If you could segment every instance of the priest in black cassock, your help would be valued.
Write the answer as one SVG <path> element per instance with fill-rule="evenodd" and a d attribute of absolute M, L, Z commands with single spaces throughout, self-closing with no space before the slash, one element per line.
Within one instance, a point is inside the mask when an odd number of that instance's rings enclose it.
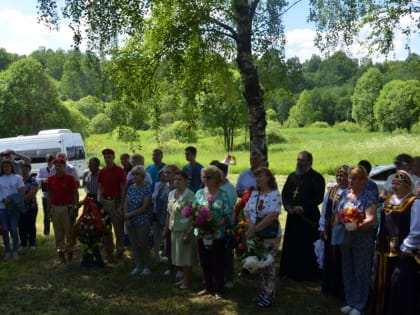
<path fill-rule="evenodd" d="M 318 206 L 323 200 L 325 189 L 325 181 L 322 175 L 312 169 L 313 158 L 311 152 L 303 151 L 298 154 L 296 170 L 288 176 L 282 192 L 283 205 L 287 212 L 287 216 L 280 265 L 280 276 L 285 276 L 298 281 L 310 281 L 317 280 L 319 272 L 315 255 L 313 243 L 319 238 L 318 225 L 320 214 Z"/>

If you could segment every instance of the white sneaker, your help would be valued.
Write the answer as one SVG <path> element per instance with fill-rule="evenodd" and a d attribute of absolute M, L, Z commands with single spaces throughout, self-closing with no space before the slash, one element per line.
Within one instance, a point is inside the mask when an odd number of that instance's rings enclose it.
<path fill-rule="evenodd" d="M 152 274 L 150 270 L 151 269 L 146 268 L 145 267 L 143 271 L 142 271 L 140 275 L 143 276 L 148 276 Z"/>
<path fill-rule="evenodd" d="M 170 276 L 171 272 L 171 271 L 172 270 L 168 269 L 164 272 L 164 276 Z"/>
<path fill-rule="evenodd" d="M 361 315 L 361 312 L 354 308 L 347 314 L 352 315 Z"/>
<path fill-rule="evenodd" d="M 340 311 L 345 314 L 346 314 L 350 312 L 350 310 L 351 312 L 353 308 L 351 306 L 347 305 L 342 307 L 341 306 Z"/>
<path fill-rule="evenodd" d="M 184 274 L 183 271 L 177 271 L 176 276 L 177 279 L 179 279 L 183 278 Z"/>
<path fill-rule="evenodd" d="M 134 276 L 142 273 L 142 270 L 141 269 L 136 267 L 137 268 L 135 268 L 131 271 L 129 275 L 132 276 Z"/>

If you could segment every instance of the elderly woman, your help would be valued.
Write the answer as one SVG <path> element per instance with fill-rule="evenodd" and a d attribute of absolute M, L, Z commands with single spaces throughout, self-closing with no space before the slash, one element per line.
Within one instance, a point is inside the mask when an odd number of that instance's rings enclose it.
<path fill-rule="evenodd" d="M 272 172 L 268 168 L 262 167 L 254 171 L 257 189 L 252 192 L 248 201 L 244 209 L 244 217 L 249 226 L 246 235 L 247 238 L 256 237 L 257 245 L 265 254 L 271 254 L 274 259 L 276 255 L 280 244 L 281 232 L 278 222 L 278 218 L 281 208 L 281 196 L 278 190 L 276 180 Z M 256 298 L 257 305 L 261 307 L 267 307 L 271 305 L 274 298 L 275 290 L 275 268 L 273 259 L 272 263 L 260 270 L 260 282 L 261 292 Z M 276 232 L 271 235 L 265 235 L 264 232 L 267 228 L 272 229 L 273 225 Z"/>
<path fill-rule="evenodd" d="M 344 295 L 342 276 L 340 247 L 336 245 L 331 244 L 332 229 L 339 201 L 343 193 L 348 187 L 348 177 L 349 165 L 341 165 L 336 172 L 336 184 L 328 189 L 323 202 L 321 215 L 319 225 L 320 236 L 324 241 L 323 264 L 322 285 L 321 289 L 324 294 L 336 296 L 342 298 Z"/>
<path fill-rule="evenodd" d="M 167 217 L 168 197 L 169 192 L 175 188 L 174 181 L 175 172 L 180 169 L 174 164 L 167 164 L 159 173 L 161 181 L 155 184 L 155 188 L 152 195 L 153 207 L 153 216 L 152 229 L 154 250 L 158 263 L 161 259 L 159 250 L 163 242 L 165 243 L 165 251 L 167 259 L 167 268 L 163 275 L 169 276 L 174 269 L 171 258 L 171 238 L 170 231 L 163 233 Z M 178 278 L 182 277 L 180 272 L 176 274 Z M 167 235 L 165 239 L 163 239 L 163 234 Z"/>
<path fill-rule="evenodd" d="M 384 205 L 380 219 L 380 227 L 378 235 L 376 248 L 377 260 L 377 271 L 374 294 L 375 300 L 373 314 L 379 315 L 394 314 L 408 315 L 409 314 L 418 314 L 418 308 L 416 311 L 416 303 L 418 303 L 418 291 L 420 264 L 416 263 L 415 254 L 419 257 L 420 247 L 420 200 L 416 198 L 412 191 L 412 180 L 410 175 L 406 172 L 402 170 L 398 170 L 392 180 L 392 184 L 393 194 L 386 199 Z"/>
<path fill-rule="evenodd" d="M 368 179 L 368 175 L 365 168 L 361 166 L 357 166 L 350 169 L 348 180 L 349 180 L 349 189 L 344 192 L 339 204 L 335 223 L 344 225 L 347 221 L 346 227 L 351 231 L 346 231 L 345 241 L 341 244 L 342 265 L 343 279 L 346 304 L 340 309 L 342 313 L 353 315 L 359 315 L 366 308 L 368 300 L 370 277 L 372 268 L 374 245 L 375 240 L 374 229 L 377 211 L 376 200 L 371 191 L 365 188 Z M 352 212 L 352 217 L 359 218 L 350 224 L 348 224 L 349 217 L 345 215 Z"/>
<path fill-rule="evenodd" d="M 134 257 L 136 267 L 129 274 L 133 276 L 139 274 L 142 276 L 147 276 L 151 274 L 150 267 L 150 242 L 149 238 L 151 217 L 151 200 L 152 190 L 151 186 L 145 183 L 146 172 L 143 166 L 134 166 L 131 172 L 134 183 L 127 188 L 126 196 L 124 204 L 124 217 Z"/>
<path fill-rule="evenodd" d="M 18 253 L 19 244 L 18 225 L 20 214 L 20 210 L 15 207 L 10 207 L 13 203 L 17 204 L 19 201 L 23 201 L 23 197 L 25 189 L 25 186 L 20 176 L 15 174 L 12 160 L 2 160 L 0 166 L 0 223 L 4 228 L 3 238 L 5 249 L 5 260 L 12 258 L 16 260 L 19 258 Z M 12 251 L 10 247 L 9 234 L 11 234 L 13 242 L 13 246 Z M 14 208 L 14 210 L 10 209 Z"/>
<path fill-rule="evenodd" d="M 166 239 L 169 231 L 171 236 L 171 260 L 174 265 L 183 269 L 183 277 L 180 281 L 176 283 L 181 289 L 185 289 L 189 287 L 191 278 L 192 266 L 196 256 L 195 249 L 195 243 L 192 226 L 191 218 L 185 217 L 182 214 L 182 209 L 192 202 L 194 199 L 194 194 L 191 190 L 187 188 L 188 174 L 179 170 L 174 173 L 174 181 L 175 189 L 170 192 L 168 198 L 168 204 L 166 222 L 163 235 Z"/>
<path fill-rule="evenodd" d="M 24 203 L 25 207 L 25 213 L 21 215 L 19 222 L 19 234 L 22 248 L 26 248 L 28 245 L 30 249 L 35 249 L 36 233 L 36 218 L 38 211 L 38 207 L 36 198 L 36 194 L 38 190 L 39 186 L 35 178 L 30 175 L 31 168 L 31 164 L 26 163 L 21 166 L 22 178 L 25 185 Z"/>
<path fill-rule="evenodd" d="M 224 174 L 215 166 L 209 166 L 201 169 L 201 179 L 205 186 L 204 188 L 197 191 L 194 198 L 193 207 L 204 208 L 209 208 L 211 216 L 212 227 L 202 225 L 198 226 L 196 231 L 198 252 L 200 262 L 205 282 L 205 289 L 197 293 L 199 296 L 211 294 L 217 299 L 223 299 L 224 283 L 224 264 L 225 242 L 225 225 L 231 213 L 229 201 L 227 193 L 220 188 L 223 183 Z"/>

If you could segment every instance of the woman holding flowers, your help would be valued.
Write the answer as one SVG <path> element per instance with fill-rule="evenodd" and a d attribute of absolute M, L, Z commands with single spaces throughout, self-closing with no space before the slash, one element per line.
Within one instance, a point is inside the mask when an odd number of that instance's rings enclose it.
<path fill-rule="evenodd" d="M 412 178 L 408 173 L 402 170 L 398 170 L 392 180 L 393 194 L 386 199 L 380 217 L 380 227 L 376 243 L 377 271 L 374 292 L 374 306 L 373 315 L 386 315 L 397 314 L 404 315 L 419 314 L 419 301 L 420 243 L 420 200 L 412 193 Z"/>
<path fill-rule="evenodd" d="M 126 196 L 124 204 L 124 216 L 133 253 L 135 262 L 135 267 L 130 274 L 132 276 L 140 274 L 142 276 L 147 276 L 151 274 L 150 267 L 150 242 L 149 237 L 151 221 L 151 203 L 152 189 L 150 185 L 146 184 L 144 180 L 146 176 L 146 172 L 143 166 L 136 166 L 130 171 L 133 177 L 134 183 L 127 188 Z"/>
<path fill-rule="evenodd" d="M 349 180 L 349 189 L 344 192 L 339 204 L 335 222 L 337 224 L 344 224 L 346 231 L 345 241 L 341 244 L 342 265 L 343 279 L 346 304 L 340 309 L 342 313 L 353 315 L 359 315 L 366 308 L 369 294 L 369 287 L 373 256 L 375 238 L 374 229 L 376 218 L 377 207 L 375 198 L 371 192 L 365 188 L 368 179 L 368 175 L 366 169 L 360 166 L 350 168 L 348 180 Z"/>
<path fill-rule="evenodd" d="M 248 201 L 244 209 L 244 217 L 247 223 L 248 227 L 246 234 L 248 246 L 251 239 L 254 238 L 257 251 L 262 252 L 263 265 L 260 264 L 260 280 L 261 292 L 256 298 L 257 305 L 261 307 L 267 307 L 271 305 L 274 297 L 275 289 L 275 273 L 274 258 L 276 255 L 280 244 L 281 234 L 281 230 L 278 222 L 278 218 L 281 208 L 281 196 L 278 190 L 276 180 L 272 172 L 267 167 L 260 167 L 253 172 L 256 179 L 256 185 L 257 189 L 252 192 Z"/>
<path fill-rule="evenodd" d="M 166 222 L 163 233 L 163 237 L 166 238 L 170 230 L 171 232 L 171 261 L 175 266 L 183 268 L 183 279 L 176 283 L 182 289 L 186 289 L 190 284 L 192 270 L 192 266 L 196 256 L 194 238 L 192 226 L 191 217 L 186 217 L 182 214 L 182 210 L 194 200 L 194 193 L 189 189 L 187 188 L 188 174 L 179 170 L 174 173 L 174 181 L 175 189 L 169 192 Z"/>
<path fill-rule="evenodd" d="M 224 264 L 225 242 L 225 225 L 231 212 L 230 204 L 226 192 L 220 188 L 223 182 L 223 173 L 215 166 L 209 166 L 201 169 L 201 178 L 205 187 L 197 191 L 192 205 L 194 222 L 193 223 L 196 229 L 198 254 L 204 277 L 205 283 L 205 289 L 197 293 L 199 296 L 211 294 L 217 299 L 223 298 L 224 284 Z"/>

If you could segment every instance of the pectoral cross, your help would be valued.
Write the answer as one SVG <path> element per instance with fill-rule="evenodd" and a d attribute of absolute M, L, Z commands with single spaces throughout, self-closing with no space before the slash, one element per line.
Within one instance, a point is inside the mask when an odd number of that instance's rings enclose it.
<path fill-rule="evenodd" d="M 297 186 L 295 190 L 293 192 L 293 199 L 297 199 L 296 198 L 299 193 L 299 187 Z"/>

